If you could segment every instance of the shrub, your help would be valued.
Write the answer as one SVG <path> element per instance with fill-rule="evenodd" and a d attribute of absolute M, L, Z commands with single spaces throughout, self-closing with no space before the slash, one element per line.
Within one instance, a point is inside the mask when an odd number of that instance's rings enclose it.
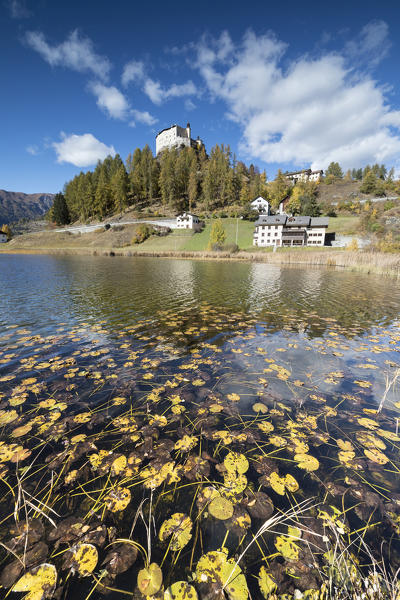
<path fill-rule="evenodd" d="M 384 204 L 384 211 L 387 211 L 393 208 L 394 208 L 395 204 L 393 201 L 389 200 L 386 200 Z"/>
<path fill-rule="evenodd" d="M 358 244 L 358 242 L 356 238 L 353 238 L 351 242 L 346 246 L 346 250 L 351 251 L 356 251 L 359 249 Z"/>
<path fill-rule="evenodd" d="M 327 211 L 326 216 L 331 217 L 337 217 L 337 213 L 336 213 L 335 209 L 332 208 Z"/>
<path fill-rule="evenodd" d="M 154 233 L 154 229 L 151 225 L 145 224 L 139 224 L 136 228 L 133 236 L 131 242 L 132 245 L 137 244 L 139 244 L 143 242 L 147 239 Z"/>

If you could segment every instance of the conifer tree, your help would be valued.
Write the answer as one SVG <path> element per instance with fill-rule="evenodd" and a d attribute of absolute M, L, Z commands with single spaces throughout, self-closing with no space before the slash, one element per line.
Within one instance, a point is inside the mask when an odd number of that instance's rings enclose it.
<path fill-rule="evenodd" d="M 53 203 L 51 210 L 51 216 L 54 222 L 58 225 L 64 225 L 70 223 L 70 217 L 68 207 L 65 198 L 64 194 L 60 193 L 57 193 L 54 198 Z"/>

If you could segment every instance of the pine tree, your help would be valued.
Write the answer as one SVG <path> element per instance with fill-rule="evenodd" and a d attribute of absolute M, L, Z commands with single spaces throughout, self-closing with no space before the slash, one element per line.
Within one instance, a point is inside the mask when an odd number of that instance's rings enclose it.
<path fill-rule="evenodd" d="M 129 186 L 129 182 L 127 173 L 123 164 L 121 164 L 117 172 L 113 176 L 111 180 L 111 190 L 113 199 L 114 209 L 119 212 L 121 212 L 128 206 L 127 198 Z"/>
<path fill-rule="evenodd" d="M 59 193 L 54 196 L 53 204 L 51 210 L 51 215 L 54 222 L 58 225 L 64 225 L 70 223 L 70 217 L 68 207 L 65 198 L 64 194 Z"/>
<path fill-rule="evenodd" d="M 338 162 L 331 162 L 328 167 L 325 174 L 328 176 L 328 175 L 332 175 L 336 178 L 343 178 L 343 172 Z"/>
<path fill-rule="evenodd" d="M 371 193 L 375 193 L 375 190 L 377 186 L 378 180 L 377 176 L 376 175 L 372 169 L 368 170 L 370 171 L 367 171 L 363 178 L 362 183 L 360 187 L 360 192 L 368 194 Z"/>

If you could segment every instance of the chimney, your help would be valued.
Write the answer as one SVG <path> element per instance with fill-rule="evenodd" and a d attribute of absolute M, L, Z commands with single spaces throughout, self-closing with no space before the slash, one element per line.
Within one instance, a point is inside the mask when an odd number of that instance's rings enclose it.
<path fill-rule="evenodd" d="M 190 141 L 191 138 L 191 129 L 190 124 L 188 121 L 186 128 L 187 136 Z"/>

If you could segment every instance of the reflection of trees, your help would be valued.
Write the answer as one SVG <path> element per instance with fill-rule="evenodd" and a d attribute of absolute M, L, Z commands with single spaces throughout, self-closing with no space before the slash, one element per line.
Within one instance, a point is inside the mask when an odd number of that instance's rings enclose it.
<path fill-rule="evenodd" d="M 273 330 L 278 330 L 285 326 L 295 330 L 304 330 L 309 337 L 320 336 L 331 326 L 343 328 L 344 335 L 359 334 L 378 324 L 388 323 L 399 315 L 400 292 L 394 281 L 356 273 L 316 269 L 289 268 L 266 264 L 139 258 L 68 257 L 60 260 L 60 267 L 68 273 L 69 297 L 79 318 L 97 322 L 105 319 L 111 327 L 134 325 L 140 319 L 151 319 L 148 324 L 168 335 L 167 320 L 158 318 L 159 311 L 170 311 L 171 319 L 175 313 L 185 320 L 181 328 L 199 325 L 199 307 L 206 303 L 217 308 L 217 312 L 226 317 L 227 321 L 223 328 L 226 332 L 234 324 L 228 321 L 229 314 L 246 314 L 257 318 Z M 210 329 L 202 339 L 209 339 L 221 329 Z M 189 342 L 190 336 L 181 336 L 183 345 Z"/>

